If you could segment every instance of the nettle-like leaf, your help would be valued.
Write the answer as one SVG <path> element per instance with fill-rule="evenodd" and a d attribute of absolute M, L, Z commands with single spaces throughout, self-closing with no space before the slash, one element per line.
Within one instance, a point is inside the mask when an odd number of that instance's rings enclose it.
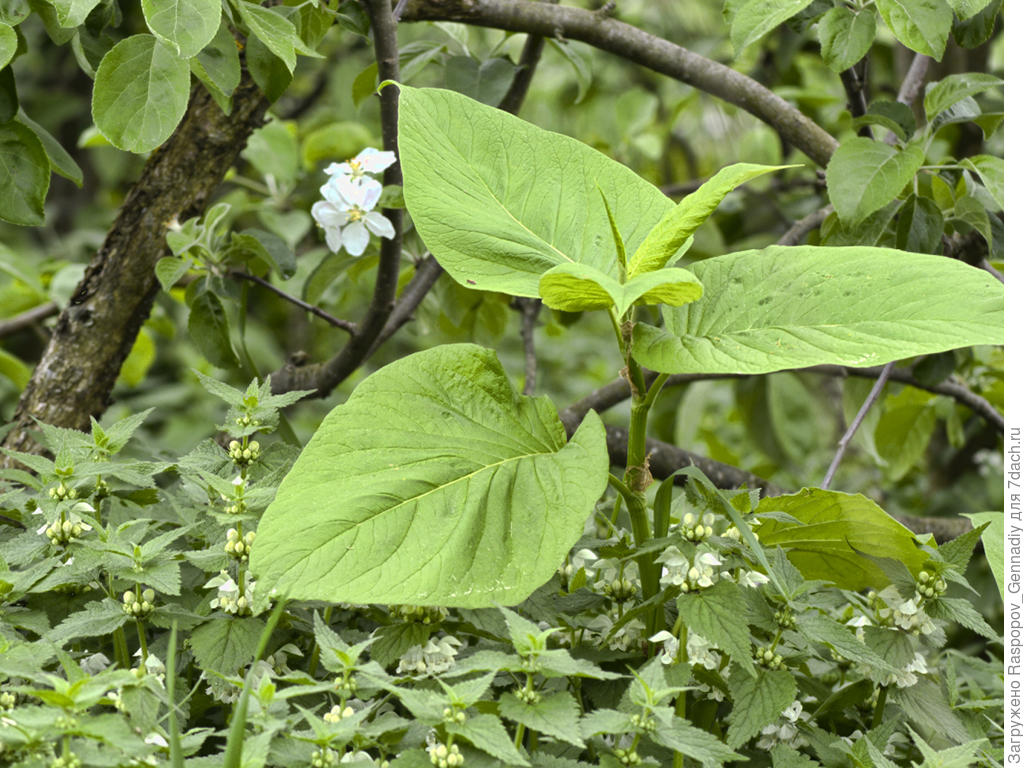
<path fill-rule="evenodd" d="M 586 265 L 609 277 L 618 274 L 618 258 L 602 194 L 618 222 L 625 251 L 632 254 L 673 204 L 657 188 L 614 160 L 570 137 L 550 132 L 451 91 L 401 87 L 399 115 L 399 141 L 405 179 L 405 202 L 420 235 L 442 266 L 461 284 L 473 288 L 539 298 L 539 278 L 552 267 L 573 263 Z"/>
<path fill-rule="evenodd" d="M 918 548 L 914 534 L 865 496 L 818 489 L 805 489 L 796 494 L 767 498 L 760 503 L 758 512 L 784 512 L 797 519 L 800 523 L 791 523 L 770 519 L 765 520 L 757 531 L 760 542 L 766 549 L 782 547 L 790 560 L 806 578 L 829 581 L 844 589 L 857 590 L 871 587 L 880 589 L 890 582 L 881 569 L 865 555 L 896 560 L 905 564 L 911 573 L 917 573 L 928 559 L 927 554 Z"/>
<path fill-rule="evenodd" d="M 734 703 L 729 727 L 726 737 L 726 744 L 736 749 L 744 744 L 765 726 L 772 723 L 797 697 L 797 687 L 793 675 L 785 670 L 769 670 L 759 669 L 754 676 L 739 668 L 733 672 L 729 680 L 729 689 Z"/>
<path fill-rule="evenodd" d="M 120 149 L 145 154 L 163 143 L 177 127 L 187 107 L 190 85 L 190 72 L 187 60 L 180 58 L 171 47 L 149 34 L 140 34 L 122 40 L 105 54 L 97 71 L 92 101 L 92 113 L 98 129 L 109 142 Z"/>
<path fill-rule="evenodd" d="M 989 274 L 952 259 L 886 249 L 862 247 L 835 248 L 774 246 L 758 251 L 746 251 L 705 260 L 688 267 L 704 286 L 705 298 L 684 307 L 663 310 L 664 329 L 641 323 L 634 329 L 634 355 L 641 364 L 656 371 L 672 373 L 731 373 L 758 374 L 822 364 L 870 366 L 901 358 L 979 344 L 1002 344 L 1003 338 L 1002 285 Z"/>
<path fill-rule="evenodd" d="M 597 416 L 590 413 L 568 445 L 554 406 L 545 398 L 526 398 L 513 391 L 494 353 L 473 345 L 448 345 L 411 355 L 383 368 L 360 384 L 346 403 L 330 413 L 280 486 L 277 497 L 261 519 L 252 555 L 253 572 L 290 597 L 361 603 L 441 604 L 466 608 L 518 603 L 550 577 L 581 532 L 583 523 L 605 488 L 608 462 L 603 428 Z"/>

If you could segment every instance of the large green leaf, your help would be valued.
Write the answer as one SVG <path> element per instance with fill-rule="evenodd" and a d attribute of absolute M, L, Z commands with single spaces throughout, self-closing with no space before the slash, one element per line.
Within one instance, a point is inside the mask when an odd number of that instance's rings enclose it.
<path fill-rule="evenodd" d="M 912 50 L 929 56 L 938 61 L 942 59 L 947 39 L 951 30 L 953 18 L 952 11 L 946 0 L 876 0 L 876 5 L 884 21 L 899 41 Z"/>
<path fill-rule="evenodd" d="M 410 355 L 374 373 L 358 386 L 345 404 L 331 411 L 282 483 L 276 499 L 261 519 L 252 558 L 253 572 L 295 598 L 364 603 L 438 604 L 468 607 L 518 603 L 550 577 L 581 532 L 584 522 L 606 485 L 608 463 L 603 426 L 595 414 L 589 414 L 568 445 L 554 405 L 546 398 L 526 398 L 513 391 L 494 353 L 474 345 L 449 345 Z"/>
<path fill-rule="evenodd" d="M 925 113 L 929 122 L 938 115 L 968 97 L 973 96 L 991 88 L 1001 87 L 1004 81 L 1000 78 L 989 74 L 981 73 L 960 73 L 950 75 L 935 83 L 931 83 L 927 86 L 924 101 Z"/>
<path fill-rule="evenodd" d="M 219 0 L 142 0 L 142 8 L 146 21 L 152 33 L 175 49 L 179 56 L 188 58 L 196 55 L 212 40 L 218 29 L 221 17 L 221 4 Z"/>
<path fill-rule="evenodd" d="M 771 723 L 796 699 L 797 689 L 793 675 L 785 670 L 759 670 L 754 677 L 742 669 L 734 672 L 728 682 L 734 703 L 725 743 L 736 749 L 754 737 L 765 726 Z"/>
<path fill-rule="evenodd" d="M 730 38 L 737 53 L 763 37 L 785 21 L 811 4 L 812 0 L 748 0 L 737 8 L 731 22 Z"/>
<path fill-rule="evenodd" d="M 860 494 L 849 494 L 818 489 L 804 489 L 796 494 L 767 498 L 758 505 L 758 512 L 783 512 L 796 518 L 800 523 L 782 522 L 767 518 L 757 530 L 760 542 L 766 549 L 782 546 L 790 560 L 806 578 L 830 581 L 845 589 L 858 590 L 869 587 L 880 588 L 890 583 L 883 571 L 865 555 L 898 560 L 906 565 L 911 573 L 918 573 L 928 556 L 916 546 L 914 534 L 887 514 L 871 500 Z"/>
<path fill-rule="evenodd" d="M 864 137 L 855 137 L 842 143 L 830 160 L 825 174 L 830 200 L 843 223 L 857 224 L 893 200 L 912 179 L 924 160 L 924 152 L 918 146 L 908 146 L 902 150 Z"/>
<path fill-rule="evenodd" d="M 641 323 L 634 329 L 634 355 L 641 364 L 654 370 L 672 373 L 763 373 L 822 364 L 872 366 L 900 358 L 980 344 L 1001 344 L 1003 339 L 1002 286 L 996 279 L 978 269 L 947 258 L 869 247 L 830 248 L 773 246 L 763 250 L 738 252 L 692 264 L 689 268 L 704 286 L 704 298 L 681 308 L 663 308 L 664 329 Z"/>
<path fill-rule="evenodd" d="M 29 128 L 17 122 L 11 121 L 0 125 L 0 219 L 19 225 L 34 226 L 42 224 L 44 219 L 44 204 L 50 181 L 50 164 L 42 143 Z"/>
<path fill-rule="evenodd" d="M 618 223 L 626 252 L 631 254 L 672 205 L 671 200 L 627 168 L 570 137 L 547 131 L 451 91 L 401 87 L 398 137 L 405 180 L 405 202 L 421 237 L 444 268 L 463 286 L 538 298 L 540 277 L 552 267 L 571 262 L 584 263 L 610 276 L 618 274 L 617 254 L 607 214 L 600 195 L 603 191 Z"/>
<path fill-rule="evenodd" d="M 855 64 L 866 55 L 874 40 L 876 32 L 876 18 L 872 10 L 853 11 L 844 5 L 840 5 L 827 12 L 821 19 L 818 25 L 818 33 L 823 61 L 835 72 L 841 72 Z"/>
<path fill-rule="evenodd" d="M 98 68 L 93 92 L 92 107 L 93 118 L 99 131 L 117 148 L 145 154 L 163 143 L 176 128 L 187 107 L 190 85 L 190 72 L 188 62 L 178 57 L 170 47 L 148 34 L 141 34 L 124 39 L 107 52 Z"/>
<path fill-rule="evenodd" d="M 768 166 L 745 163 L 737 163 L 722 169 L 672 209 L 666 212 L 661 219 L 628 260 L 627 275 L 631 278 L 641 274 L 664 268 L 701 224 L 712 214 L 728 193 L 744 183 L 762 175 L 794 166 Z"/>

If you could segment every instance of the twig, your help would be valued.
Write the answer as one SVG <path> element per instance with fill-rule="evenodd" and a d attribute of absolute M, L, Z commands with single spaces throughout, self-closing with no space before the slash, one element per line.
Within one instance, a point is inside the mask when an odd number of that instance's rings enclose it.
<path fill-rule="evenodd" d="M 838 142 L 820 126 L 786 101 L 753 79 L 717 62 L 625 23 L 585 9 L 518 0 L 415 0 L 404 7 L 403 21 L 447 20 L 513 31 L 578 40 L 630 60 L 690 85 L 744 109 L 773 127 L 789 143 L 801 150 L 821 166 L 826 165 Z"/>
<path fill-rule="evenodd" d="M 321 309 L 283 291 L 269 282 L 250 273 L 238 270 L 232 270 L 229 274 L 233 277 L 253 282 L 265 288 L 285 300 L 321 318 L 331 325 L 342 329 L 353 335 L 357 329 L 357 325 L 351 321 L 340 319 Z"/>
<path fill-rule="evenodd" d="M 978 266 L 993 276 L 1002 283 L 1005 283 L 1005 279 L 1003 274 L 999 270 L 995 269 L 987 259 L 982 259 Z"/>
<path fill-rule="evenodd" d="M 891 361 L 883 369 L 858 412 L 839 442 L 837 451 L 831 463 L 821 484 L 821 488 L 827 489 L 830 485 L 836 471 L 845 453 L 850 442 L 866 416 L 871 407 L 878 398 L 895 365 Z"/>
<path fill-rule="evenodd" d="M 790 246 L 796 245 L 801 242 L 806 235 L 821 225 L 830 213 L 835 209 L 829 204 L 811 213 L 795 222 L 777 241 L 777 245 Z"/>
<path fill-rule="evenodd" d="M 55 302 L 47 302 L 0 322 L 0 338 L 6 337 L 47 318 L 59 313 L 60 309 Z"/>
<path fill-rule="evenodd" d="M 859 62 L 840 73 L 840 78 L 847 96 L 848 108 L 854 118 L 863 116 L 867 111 L 867 99 L 865 91 L 865 82 L 858 71 Z M 870 128 L 864 125 L 858 135 L 871 137 Z"/>
<path fill-rule="evenodd" d="M 535 324 L 541 307 L 540 299 L 520 297 L 515 297 L 511 306 L 522 313 L 520 333 L 523 344 L 525 361 L 523 395 L 532 395 L 535 389 L 537 372 L 537 364 L 534 335 Z"/>
<path fill-rule="evenodd" d="M 926 54 L 916 53 L 900 87 L 897 97 L 898 102 L 909 106 L 915 101 L 925 85 L 928 70 L 931 60 Z"/>
<path fill-rule="evenodd" d="M 387 321 L 371 348 L 369 354 L 373 354 L 382 344 L 392 336 L 407 322 L 411 319 L 414 312 L 443 272 L 442 268 L 433 256 L 429 255 L 417 265 L 416 273 L 406 286 Z"/>
<path fill-rule="evenodd" d="M 545 46 L 546 39 L 544 35 L 538 34 L 529 34 L 522 50 L 515 75 L 511 84 L 503 99 L 499 104 L 499 108 L 512 114 L 517 114 L 521 108 Z M 547 0 L 553 4 L 557 4 L 559 0 Z"/>

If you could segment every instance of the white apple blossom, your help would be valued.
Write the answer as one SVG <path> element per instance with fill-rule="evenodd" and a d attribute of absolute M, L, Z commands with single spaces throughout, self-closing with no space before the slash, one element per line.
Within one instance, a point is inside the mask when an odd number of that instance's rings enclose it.
<path fill-rule="evenodd" d="M 335 176 L 347 177 L 357 184 L 368 182 L 377 183 L 376 181 L 368 177 L 367 174 L 380 173 L 393 164 L 396 160 L 395 154 L 390 151 L 382 151 L 369 147 L 362 150 L 355 158 L 339 163 L 331 163 L 324 172 L 333 179 Z"/>
<path fill-rule="evenodd" d="M 365 251 L 371 233 L 381 237 L 392 238 L 396 235 L 392 223 L 380 213 L 373 210 L 380 198 L 382 189 L 378 183 L 356 185 L 346 176 L 336 175 L 319 189 L 324 199 L 315 203 L 310 211 L 317 224 L 324 229 L 328 246 L 332 252 L 337 252 L 343 247 L 352 256 L 360 256 Z"/>

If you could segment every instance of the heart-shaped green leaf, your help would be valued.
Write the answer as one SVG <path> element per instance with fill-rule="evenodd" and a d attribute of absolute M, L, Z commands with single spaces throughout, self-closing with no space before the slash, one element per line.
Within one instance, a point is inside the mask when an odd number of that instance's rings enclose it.
<path fill-rule="evenodd" d="M 1003 339 L 1003 288 L 995 278 L 976 268 L 948 258 L 870 247 L 831 248 L 774 246 L 760 251 L 744 251 L 695 263 L 688 267 L 704 286 L 704 298 L 681 308 L 663 309 L 664 329 L 641 323 L 634 329 L 633 352 L 639 363 L 654 370 L 671 373 L 731 373 L 756 374 L 823 364 L 870 366 L 901 358 L 979 344 L 1001 344 Z"/>
<path fill-rule="evenodd" d="M 568 445 L 554 405 L 546 398 L 525 398 L 513 390 L 494 353 L 473 345 L 449 345 L 410 355 L 374 373 L 357 387 L 347 402 L 330 413 L 281 484 L 275 500 L 262 517 L 252 555 L 254 574 L 294 598 L 365 603 L 435 604 L 468 607 L 518 603 L 550 577 L 573 544 L 606 485 L 608 463 L 603 426 L 595 414 L 589 414 Z"/>
<path fill-rule="evenodd" d="M 657 270 L 665 266 L 684 246 L 699 226 L 712 214 L 728 193 L 747 181 L 767 173 L 796 166 L 768 166 L 745 163 L 738 163 L 722 169 L 677 205 L 665 213 L 629 260 L 627 271 L 629 277 Z"/>
<path fill-rule="evenodd" d="M 627 254 L 634 251 L 673 203 L 670 199 L 626 167 L 570 137 L 540 129 L 513 116 L 450 91 L 401 87 L 399 116 L 399 143 L 405 182 L 404 191 L 407 208 L 423 240 L 445 270 L 461 284 L 473 288 L 526 296 L 539 297 L 539 278 L 554 266 L 570 263 L 586 264 L 610 276 L 618 274 L 617 253 L 601 192 L 615 216 Z"/>

